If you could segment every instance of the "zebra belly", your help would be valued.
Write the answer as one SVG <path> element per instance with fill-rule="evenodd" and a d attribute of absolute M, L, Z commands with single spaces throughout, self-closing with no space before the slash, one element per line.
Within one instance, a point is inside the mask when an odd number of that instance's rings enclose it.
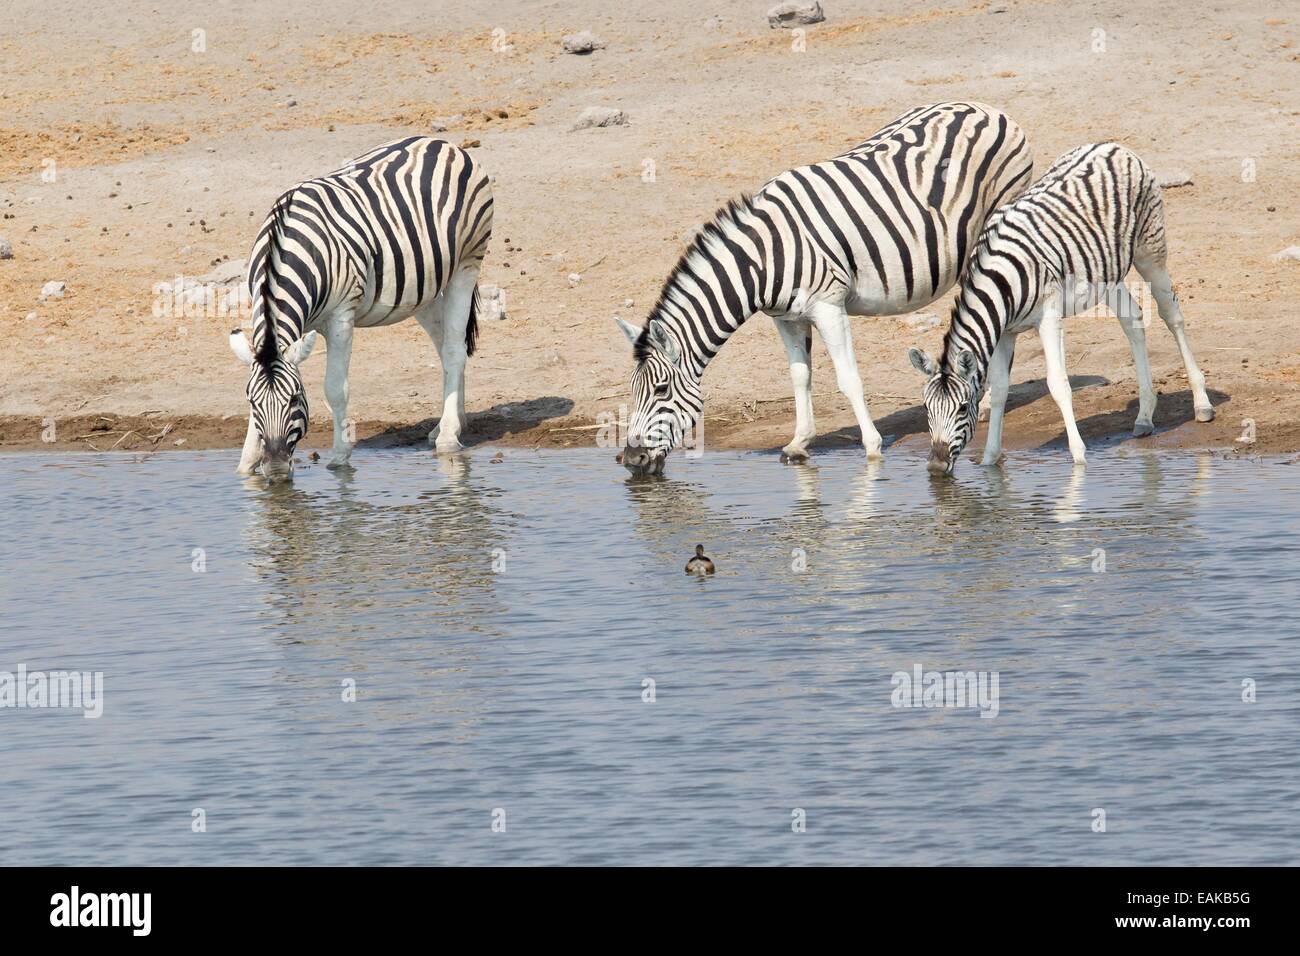
<path fill-rule="evenodd" d="M 844 307 L 849 314 L 861 316 L 874 315 L 894 315 L 910 312 L 933 301 L 951 286 L 952 282 L 942 283 L 936 295 L 930 295 L 930 282 L 927 276 L 922 288 L 914 288 L 912 296 L 908 298 L 905 286 L 901 281 L 887 292 L 878 281 L 860 282 L 845 296 Z"/>
<path fill-rule="evenodd" d="M 417 310 L 418 306 L 404 306 L 394 309 L 376 304 L 365 313 L 357 316 L 354 321 L 354 326 L 359 328 L 378 327 L 396 324 L 411 318 Z"/>

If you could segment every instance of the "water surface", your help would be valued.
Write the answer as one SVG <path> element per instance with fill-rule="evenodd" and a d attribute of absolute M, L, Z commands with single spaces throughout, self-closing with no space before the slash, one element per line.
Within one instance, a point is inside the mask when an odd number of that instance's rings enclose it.
<path fill-rule="evenodd" d="M 1001 473 L 962 463 L 956 481 L 930 481 L 920 460 L 901 455 L 870 471 L 857 451 L 820 452 L 810 466 L 782 466 L 768 455 L 715 453 L 670 463 L 668 479 L 633 481 L 604 453 L 483 449 L 446 461 L 412 450 L 357 452 L 353 474 L 307 466 L 289 488 L 236 479 L 233 451 L 158 455 L 7 455 L 0 462 L 7 498 L 0 525 L 4 633 L 0 669 L 103 671 L 104 716 L 88 720 L 72 709 L 0 709 L 5 755 L 0 811 L 3 864 L 449 864 L 454 863 L 1295 864 L 1300 856 L 1300 637 L 1298 633 L 1300 468 L 1277 461 L 1094 450 L 1085 478 L 1060 454 L 1017 453 Z M 998 673 L 998 710 L 894 707 L 892 675 L 922 669 Z M 681 571 L 697 542 L 718 562 L 714 578 L 696 581 Z"/>

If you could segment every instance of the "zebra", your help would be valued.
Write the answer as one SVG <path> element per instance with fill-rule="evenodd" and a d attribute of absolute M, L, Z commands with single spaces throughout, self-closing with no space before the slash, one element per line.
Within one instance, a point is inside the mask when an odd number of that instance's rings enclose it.
<path fill-rule="evenodd" d="M 493 199 L 489 177 L 468 152 L 436 138 L 413 136 L 378 147 L 328 175 L 299 184 L 278 197 L 259 232 L 249 261 L 248 278 L 253 308 L 252 343 L 238 328 L 230 334 L 231 349 L 251 370 L 246 392 L 250 403 L 249 425 L 237 473 L 249 475 L 260 465 L 268 478 L 290 477 L 295 446 L 308 429 L 308 404 L 298 366 L 311 354 L 319 331 L 327 343 L 325 392 L 333 420 L 333 469 L 348 465 L 352 447 L 347 422 L 348 374 L 354 329 L 395 324 L 413 316 L 433 341 L 443 368 L 443 403 L 439 424 L 427 437 L 440 453 L 459 451 L 464 412 L 464 367 L 476 344 L 477 281 L 492 228 Z"/>
<path fill-rule="evenodd" d="M 622 463 L 635 474 L 661 473 L 667 456 L 702 416 L 701 378 L 705 367 L 740 325 L 760 310 L 774 319 L 788 357 L 795 400 L 795 432 L 782 454 L 786 460 L 804 460 L 815 431 L 811 394 L 811 331 L 816 327 L 833 361 L 838 387 L 852 406 L 869 459 L 880 459 L 882 440 L 869 415 L 852 345 L 848 316 L 902 314 L 931 302 L 952 286 L 988 211 L 1022 193 L 1031 179 L 1032 156 L 1022 129 L 1004 113 L 979 103 L 951 102 L 912 109 L 857 146 L 831 160 L 788 170 L 769 181 L 756 193 L 728 202 L 697 232 L 671 272 L 643 327 L 616 320 L 634 346 L 633 407 Z"/>
<path fill-rule="evenodd" d="M 955 300 L 941 358 L 937 362 L 916 347 L 908 351 L 912 364 L 928 378 L 923 391 L 931 439 L 928 469 L 934 474 L 950 474 L 960 453 L 974 433 L 977 404 L 987 384 L 991 397 L 988 437 L 982 463 L 991 466 L 1000 459 L 1002 427 L 1016 336 L 1036 327 L 1043 343 L 1048 388 L 1063 416 L 1073 461 L 1086 466 L 1085 448 L 1075 421 L 1065 363 L 1062 319 L 1106 301 L 1130 341 L 1139 383 L 1139 408 L 1132 434 L 1139 437 L 1151 434 L 1156 404 L 1140 308 L 1122 282 L 1133 265 L 1148 284 L 1162 318 L 1177 342 L 1193 394 L 1196 421 L 1211 422 L 1215 413 L 1186 336 L 1184 320 L 1166 268 L 1167 251 L 1161 190 L 1147 167 L 1133 152 L 1115 143 L 1083 145 L 1061 156 L 1024 195 L 992 214 L 972 253 Z"/>

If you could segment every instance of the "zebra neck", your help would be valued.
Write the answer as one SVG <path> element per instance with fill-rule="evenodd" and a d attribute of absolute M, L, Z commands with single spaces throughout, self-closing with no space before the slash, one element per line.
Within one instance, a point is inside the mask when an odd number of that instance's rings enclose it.
<path fill-rule="evenodd" d="M 684 367 L 699 376 L 735 331 L 763 306 L 762 267 L 744 249 L 715 241 L 703 242 L 698 237 L 670 275 L 650 316 L 651 323 L 657 321 L 673 335 L 681 349 Z"/>
<path fill-rule="evenodd" d="M 1005 322 L 1000 308 L 981 305 L 973 307 L 966 303 L 964 290 L 954 309 L 949 329 L 945 337 L 941 366 L 944 371 L 957 374 L 962 352 L 969 351 L 974 357 L 975 363 L 973 381 L 978 391 L 987 380 L 988 369 L 993 350 L 1001 336 Z"/>
<path fill-rule="evenodd" d="M 259 295 L 254 305 L 253 340 L 253 351 L 260 356 L 282 355 L 302 337 L 307 326 L 315 316 L 314 311 L 302 316 L 296 303 L 286 303 L 277 299 L 276 306 L 268 312 L 265 306 L 265 300 Z"/>

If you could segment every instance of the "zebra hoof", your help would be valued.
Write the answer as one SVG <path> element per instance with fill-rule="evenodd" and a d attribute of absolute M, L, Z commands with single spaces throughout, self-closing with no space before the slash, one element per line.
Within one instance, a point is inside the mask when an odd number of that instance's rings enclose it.
<path fill-rule="evenodd" d="M 1204 423 L 1213 421 L 1215 417 L 1215 410 L 1211 405 L 1204 407 L 1197 407 L 1195 410 L 1195 417 L 1196 421 Z"/>
<path fill-rule="evenodd" d="M 809 456 L 806 449 L 793 446 L 786 446 L 782 451 L 780 458 L 781 462 L 786 464 L 801 463 L 807 463 Z"/>
<path fill-rule="evenodd" d="M 345 468 L 350 469 L 353 467 L 348 458 L 335 458 L 329 462 L 326 467 L 331 470 L 336 470 Z"/>
<path fill-rule="evenodd" d="M 462 451 L 464 446 L 458 441 L 454 439 L 446 442 L 436 442 L 434 446 L 436 453 L 441 455 L 450 454 L 454 454 Z"/>
<path fill-rule="evenodd" d="M 1134 424 L 1132 435 L 1135 437 L 1143 437 L 1148 436 L 1154 433 L 1154 428 L 1153 423 L 1140 421 Z"/>

